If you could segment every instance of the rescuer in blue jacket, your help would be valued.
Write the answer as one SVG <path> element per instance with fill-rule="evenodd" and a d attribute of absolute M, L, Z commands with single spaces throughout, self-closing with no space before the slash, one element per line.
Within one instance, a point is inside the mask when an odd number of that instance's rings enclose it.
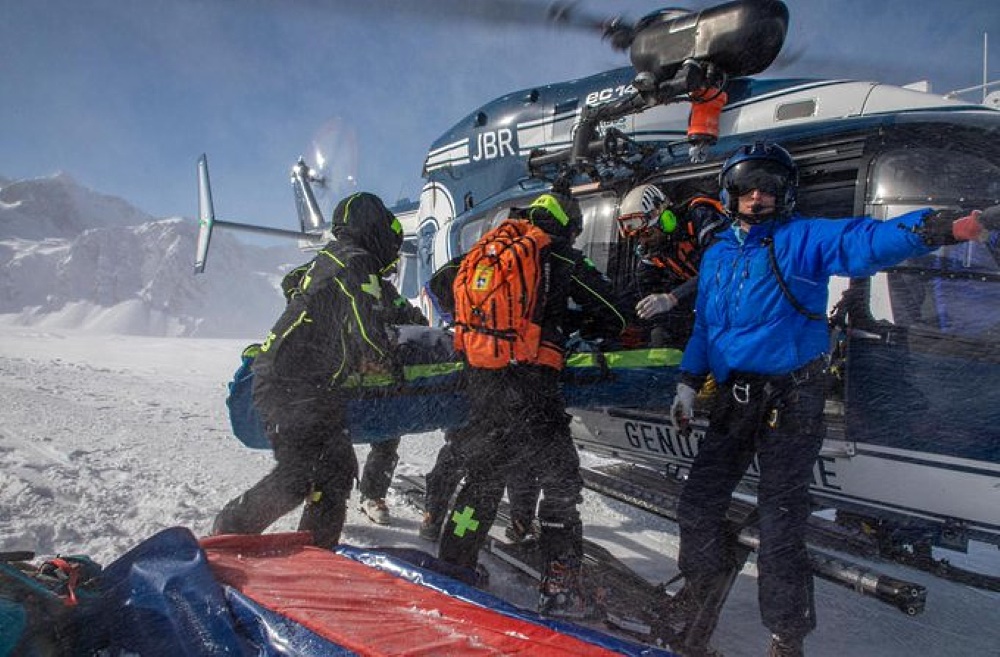
<path fill-rule="evenodd" d="M 860 277 L 941 246 L 981 237 L 985 232 L 978 212 L 918 210 L 883 222 L 866 217 L 836 220 L 809 218 L 794 214 L 799 170 L 788 152 L 774 143 L 744 145 L 725 162 L 720 174 L 720 199 L 733 221 L 733 229 L 720 231 L 701 261 L 694 331 L 683 354 L 680 379 L 671 414 L 676 428 L 684 431 L 692 415 L 695 395 L 710 372 L 719 384 L 710 412 L 710 423 L 679 500 L 680 551 L 678 561 L 686 585 L 671 604 L 681 613 L 705 605 L 726 569 L 733 538 L 726 535 L 725 517 L 734 490 L 755 455 L 759 465 L 759 602 L 763 623 L 773 634 L 769 656 L 803 655 L 803 638 L 816 626 L 812 574 L 805 543 L 805 529 L 810 511 L 809 484 L 824 437 L 823 413 L 829 340 L 826 314 L 829 278 L 833 275 Z M 684 636 L 684 642 L 709 654 L 708 639 L 670 628 Z"/>

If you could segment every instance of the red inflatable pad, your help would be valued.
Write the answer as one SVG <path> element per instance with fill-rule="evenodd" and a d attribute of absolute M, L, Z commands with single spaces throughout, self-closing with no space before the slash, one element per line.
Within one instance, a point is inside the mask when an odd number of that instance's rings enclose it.
<path fill-rule="evenodd" d="M 304 626 L 333 643 L 363 655 L 463 655 L 604 656 L 619 654 L 535 623 L 511 617 L 403 579 L 326 550 L 308 545 L 309 534 L 273 534 L 258 536 L 215 536 L 200 541 L 215 577 L 256 602 Z"/>

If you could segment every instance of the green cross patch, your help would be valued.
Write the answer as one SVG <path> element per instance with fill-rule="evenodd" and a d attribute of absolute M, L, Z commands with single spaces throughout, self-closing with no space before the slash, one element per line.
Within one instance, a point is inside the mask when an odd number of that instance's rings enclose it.
<path fill-rule="evenodd" d="M 454 534 L 460 538 L 464 536 L 467 531 L 475 532 L 479 526 L 479 521 L 473 518 L 475 511 L 472 507 L 466 506 L 460 514 L 458 511 L 454 512 L 451 519 L 455 524 Z"/>

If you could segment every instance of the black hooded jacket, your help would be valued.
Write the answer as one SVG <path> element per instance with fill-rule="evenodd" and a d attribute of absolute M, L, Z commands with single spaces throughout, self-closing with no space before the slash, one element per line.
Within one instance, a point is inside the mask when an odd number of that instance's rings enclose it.
<path fill-rule="evenodd" d="M 335 237 L 310 262 L 284 311 L 271 330 L 253 367 L 258 381 L 293 386 L 321 387 L 340 384 L 347 375 L 372 368 L 387 371 L 391 369 L 393 342 L 388 330 L 390 324 L 425 323 L 419 313 L 402 300 L 395 288 L 382 275 L 396 260 L 403 237 L 397 221 L 377 196 L 361 192 L 344 199 L 334 211 L 332 231 Z"/>

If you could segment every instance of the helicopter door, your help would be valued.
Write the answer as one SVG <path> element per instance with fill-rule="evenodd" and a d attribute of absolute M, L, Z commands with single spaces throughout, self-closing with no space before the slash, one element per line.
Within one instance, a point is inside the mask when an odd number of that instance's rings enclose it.
<path fill-rule="evenodd" d="M 847 432 L 856 442 L 888 449 L 920 453 L 923 459 L 964 459 L 1000 462 L 1000 436 L 995 409 L 1000 408 L 1000 242 L 994 233 L 989 241 L 941 247 L 930 254 L 906 261 L 877 276 L 872 289 L 872 299 L 888 309 L 888 322 L 852 336 L 848 343 Z M 1000 167 L 985 150 L 983 156 L 959 149 L 909 148 L 881 152 L 872 162 L 867 206 L 873 217 L 885 219 L 920 207 L 986 207 L 1000 198 Z"/>

